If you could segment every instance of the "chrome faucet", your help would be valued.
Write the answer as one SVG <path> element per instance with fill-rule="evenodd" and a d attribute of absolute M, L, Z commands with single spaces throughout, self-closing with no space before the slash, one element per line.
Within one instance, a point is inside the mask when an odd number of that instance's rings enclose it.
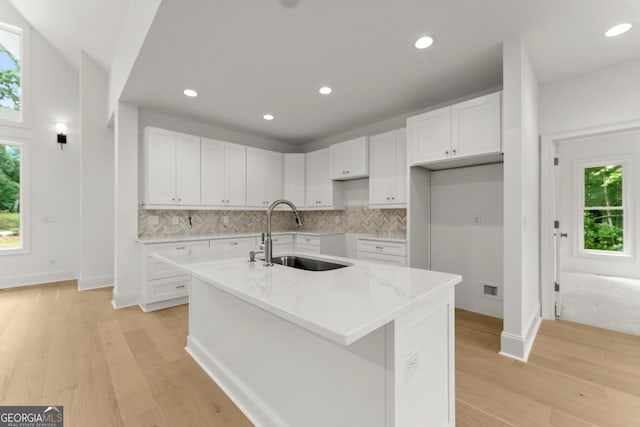
<path fill-rule="evenodd" d="M 281 204 L 285 204 L 289 206 L 293 211 L 295 215 L 296 226 L 299 227 L 303 224 L 299 216 L 296 206 L 291 202 L 287 200 L 281 199 L 273 202 L 269 207 L 267 213 L 267 225 L 266 240 L 263 233 L 263 245 L 260 246 L 262 250 L 264 245 L 265 260 L 264 265 L 267 266 L 273 266 L 272 259 L 272 243 L 271 220 L 272 213 L 275 207 Z"/>

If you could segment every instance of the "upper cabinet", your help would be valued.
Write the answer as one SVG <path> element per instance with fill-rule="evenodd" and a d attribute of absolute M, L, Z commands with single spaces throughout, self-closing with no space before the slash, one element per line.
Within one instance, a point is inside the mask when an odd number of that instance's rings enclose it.
<path fill-rule="evenodd" d="M 284 155 L 280 153 L 249 147 L 247 149 L 246 173 L 247 179 L 247 206 L 268 208 L 272 202 L 283 197 L 283 184 L 284 176 L 283 171 Z"/>
<path fill-rule="evenodd" d="M 305 199 L 305 184 L 306 180 L 305 173 L 305 154 L 301 153 L 292 153 L 290 154 L 284 154 L 284 198 L 292 202 L 297 207 L 304 207 L 306 202 Z"/>
<path fill-rule="evenodd" d="M 246 146 L 209 139 L 202 137 L 201 146 L 201 204 L 207 206 L 219 206 L 240 207 L 246 204 Z"/>
<path fill-rule="evenodd" d="M 369 175 L 368 164 L 368 138 L 365 136 L 330 146 L 330 163 L 331 179 L 336 180 L 346 180 L 364 178 Z"/>
<path fill-rule="evenodd" d="M 407 175 L 408 171 L 406 149 L 406 129 L 399 129 L 370 137 L 369 204 L 370 208 L 406 208 L 406 198 Z"/>
<path fill-rule="evenodd" d="M 434 169 L 462 166 L 500 160 L 501 146 L 501 93 L 499 92 L 412 117 L 407 119 L 407 133 L 409 153 L 409 164 L 414 165 L 424 165 Z"/>
<path fill-rule="evenodd" d="M 329 148 L 306 153 L 306 207 L 316 209 L 342 209 L 344 206 L 341 183 L 335 182 L 331 179 L 330 166 L 330 150 Z"/>
<path fill-rule="evenodd" d="M 155 128 L 147 127 L 144 132 L 144 154 L 145 170 L 143 178 L 143 193 L 142 197 L 143 205 L 150 206 L 195 206 L 200 204 L 200 138 L 195 136 L 183 134 Z"/>

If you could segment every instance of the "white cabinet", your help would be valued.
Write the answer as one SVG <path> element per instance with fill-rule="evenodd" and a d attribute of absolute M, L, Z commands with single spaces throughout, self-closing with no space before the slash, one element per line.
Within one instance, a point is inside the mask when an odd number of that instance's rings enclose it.
<path fill-rule="evenodd" d="M 406 242 L 392 241 L 382 239 L 378 240 L 374 238 L 359 238 L 357 245 L 357 258 L 364 260 L 377 262 L 394 265 L 406 266 Z"/>
<path fill-rule="evenodd" d="M 142 283 L 140 291 L 140 305 L 144 311 L 151 311 L 188 302 L 189 286 L 189 276 L 180 271 L 161 262 L 152 257 L 153 252 L 163 255 L 197 254 L 209 249 L 209 241 L 199 241 L 197 242 L 185 242 L 161 244 L 152 244 L 144 246 L 142 263 L 143 267 Z"/>
<path fill-rule="evenodd" d="M 305 154 L 299 153 L 294 153 L 290 154 L 284 154 L 284 198 L 292 202 L 297 207 L 305 207 L 305 183 L 306 179 L 305 174 Z"/>
<path fill-rule="evenodd" d="M 414 165 L 429 165 L 431 169 L 443 168 L 431 166 L 441 164 L 445 167 L 453 167 L 477 164 L 500 160 L 501 144 L 501 93 L 499 92 L 412 117 L 407 119 L 407 134 L 409 153 L 409 164 Z"/>
<path fill-rule="evenodd" d="M 194 206 L 200 204 L 200 138 L 195 136 L 183 134 L 155 128 L 147 127 L 144 132 L 144 152 L 143 205 L 162 206 L 185 205 Z"/>
<path fill-rule="evenodd" d="M 201 204 L 207 206 L 225 206 L 240 207 L 246 204 L 246 146 L 209 139 L 202 138 L 201 145 Z"/>
<path fill-rule="evenodd" d="M 222 259 L 227 259 L 239 257 L 248 257 L 250 251 L 256 250 L 256 237 L 244 237 L 242 238 L 224 238 L 212 240 L 210 242 L 211 253 L 216 255 L 217 258 Z"/>
<path fill-rule="evenodd" d="M 313 209 L 343 209 L 343 203 L 342 184 L 331 180 L 330 173 L 330 150 L 329 148 L 306 153 L 306 207 Z"/>
<path fill-rule="evenodd" d="M 247 206 L 267 208 L 272 202 L 283 197 L 283 182 L 284 178 L 283 169 L 284 154 L 255 148 L 247 147 Z"/>
<path fill-rule="evenodd" d="M 406 198 L 407 175 L 408 169 L 406 151 L 406 129 L 395 130 L 370 137 L 370 165 L 369 188 L 369 204 L 371 208 L 400 208 L 406 206 Z"/>
<path fill-rule="evenodd" d="M 344 256 L 345 246 L 344 234 L 334 234 L 320 235 L 299 233 L 295 235 L 295 242 L 294 247 L 296 252 L 300 252 L 314 254 L 320 254 L 336 256 Z"/>
<path fill-rule="evenodd" d="M 272 236 L 273 252 L 274 255 L 280 255 L 288 253 L 294 251 L 294 239 L 293 235 L 289 234 L 278 234 Z M 257 245 L 259 246 L 261 239 L 259 236 L 257 239 Z"/>
<path fill-rule="evenodd" d="M 369 175 L 368 164 L 368 138 L 365 136 L 330 146 L 330 161 L 331 179 L 336 180 L 346 180 L 364 178 Z"/>

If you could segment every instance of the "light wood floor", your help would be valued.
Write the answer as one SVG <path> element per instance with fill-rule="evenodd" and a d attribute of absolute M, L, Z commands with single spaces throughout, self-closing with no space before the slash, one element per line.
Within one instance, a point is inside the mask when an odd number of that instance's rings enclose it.
<path fill-rule="evenodd" d="M 241 427 L 252 425 L 184 351 L 187 331 L 187 306 L 144 314 L 137 307 L 115 310 L 110 305 L 111 288 L 77 293 L 75 281 L 0 291 L 0 405 L 64 405 L 66 426 L 220 426 Z M 500 320 L 459 310 L 456 316 L 456 360 L 457 426 L 640 426 L 640 338 L 560 321 L 543 323 L 529 361 L 526 365 L 497 355 L 502 324 Z"/>

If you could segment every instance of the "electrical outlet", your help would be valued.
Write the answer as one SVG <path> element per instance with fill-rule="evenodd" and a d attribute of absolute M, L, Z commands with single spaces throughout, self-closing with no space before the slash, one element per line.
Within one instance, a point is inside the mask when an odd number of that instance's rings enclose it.
<path fill-rule="evenodd" d="M 148 225 L 158 225 L 159 223 L 159 216 L 153 215 L 152 215 L 148 217 Z"/>
<path fill-rule="evenodd" d="M 472 221 L 474 226 L 475 225 L 481 225 L 482 223 L 482 217 L 479 215 L 474 215 Z"/>
<path fill-rule="evenodd" d="M 56 265 L 56 260 L 54 259 L 50 259 L 49 263 L 51 267 L 57 266 Z"/>
<path fill-rule="evenodd" d="M 173 216 L 172 219 L 172 224 L 175 225 L 179 225 L 180 223 L 180 217 L 176 216 Z"/>
<path fill-rule="evenodd" d="M 223 216 L 222 218 L 222 222 L 224 225 L 228 225 L 229 223 L 229 217 L 227 216 Z"/>
<path fill-rule="evenodd" d="M 419 353 L 417 350 L 409 354 L 405 359 L 405 382 L 418 370 L 419 366 Z"/>

